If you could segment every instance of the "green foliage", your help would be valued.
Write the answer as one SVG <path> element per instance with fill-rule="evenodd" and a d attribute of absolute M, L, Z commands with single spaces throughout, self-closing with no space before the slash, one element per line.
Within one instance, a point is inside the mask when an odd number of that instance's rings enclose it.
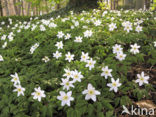
<path fill-rule="evenodd" d="M 121 16 L 118 16 L 118 12 L 109 12 L 102 17 L 102 11 L 94 10 L 95 11 L 85 12 L 78 14 L 67 13 L 71 15 L 63 17 L 59 17 L 47 21 L 57 24 L 57 28 L 51 28 L 47 25 L 43 24 L 42 20 L 33 18 L 31 21 L 29 17 L 10 17 L 13 21 L 11 25 L 7 17 L 0 18 L 0 22 L 4 21 L 6 25 L 10 24 L 10 28 L 3 27 L 0 31 L 0 38 L 4 35 L 9 35 L 9 33 L 13 31 L 14 37 L 13 41 L 9 41 L 9 37 L 5 40 L 1 40 L 0 45 L 2 46 L 6 41 L 7 43 L 6 48 L 1 48 L 0 52 L 4 59 L 5 60 L 0 62 L 1 69 L 0 70 L 0 112 L 0 117 L 54 117 L 111 117 L 115 116 L 115 109 L 120 108 L 124 105 L 130 105 L 133 101 L 150 98 L 149 93 L 150 91 L 155 90 L 150 83 L 140 87 L 133 81 L 137 79 L 137 74 L 140 74 L 140 71 L 136 71 L 135 76 L 127 76 L 133 67 L 139 66 L 147 69 L 156 64 L 156 50 L 153 44 L 154 41 L 156 41 L 154 28 L 156 25 L 156 20 L 154 20 L 153 12 L 131 11 L 120 11 Z M 63 89 L 60 85 L 64 72 L 64 68 L 69 68 L 72 70 L 76 69 L 82 73 L 84 77 L 81 82 L 77 82 L 74 84 L 75 88 L 71 88 L 74 99 L 70 107 L 66 106 L 62 107 L 57 97 Z M 101 76 L 101 67 L 108 66 L 113 70 L 112 75 L 115 79 L 119 78 L 122 84 L 117 93 L 110 91 L 106 84 L 111 82 L 110 78 L 106 79 Z M 12 91 L 14 89 L 10 74 L 14 74 L 16 71 L 20 77 L 21 85 L 26 88 L 25 95 L 17 97 L 17 93 Z M 95 103 L 91 100 L 87 101 L 82 93 L 82 92 L 87 86 L 90 82 L 97 90 L 101 92 L 101 95 L 97 96 L 97 100 Z M 135 31 L 135 25 L 133 25 L 133 31 L 127 33 L 122 26 L 122 21 L 129 21 L 134 24 L 137 19 L 143 21 L 143 23 L 139 25 L 143 26 L 143 31 L 139 33 Z M 80 61 L 81 51 L 88 52 L 90 57 L 97 61 L 94 68 L 91 71 L 85 67 L 85 63 Z M 117 60 L 111 49 L 116 44 L 120 44 L 123 48 L 124 53 L 127 55 L 125 60 L 121 61 Z M 34 88 L 40 86 L 45 92 L 46 96 L 40 103 L 32 98 L 31 94 L 34 90 Z M 64 47 L 58 51 L 62 52 L 62 57 L 58 59 L 54 58 L 53 54 L 58 48 L 54 45 L 59 41 L 63 41 Z M 140 44 L 140 53 L 135 55 L 130 52 L 130 45 L 135 43 Z M 68 40 L 60 39 L 56 36 L 59 30 L 66 34 L 70 33 L 72 37 Z M 74 60 L 70 63 L 65 60 L 65 54 L 69 51 L 75 55 Z M 89 38 L 83 37 L 83 32 L 87 30 L 93 30 L 93 35 Z M 111 32 L 107 26 L 113 22 L 116 23 L 118 28 Z M 33 54 L 30 54 L 30 48 L 37 42 L 39 43 L 39 47 L 35 50 Z M 83 38 L 83 43 L 77 43 L 74 42 L 76 36 L 82 36 Z M 94 26 L 94 18 L 102 20 L 102 24 L 99 26 Z M 72 20 L 79 21 L 79 26 L 72 29 L 71 28 L 74 24 Z M 46 63 L 41 59 L 45 56 L 48 56 L 51 60 Z M 41 24 L 45 26 L 46 31 L 41 31 L 40 26 Z M 37 25 L 36 29 L 32 31 L 33 25 Z M 67 22 L 63 22 L 64 18 L 68 18 Z M 30 28 L 25 29 L 29 24 L 30 24 Z M 87 29 L 82 27 L 87 25 Z M 84 21 L 80 19 L 84 17 Z M 15 27 L 16 23 L 19 26 Z M 86 23 L 87 20 L 91 22 Z M 22 24 L 24 27 L 20 28 Z M 114 20 L 111 19 L 113 16 Z M 20 29 L 20 32 L 17 31 Z"/>

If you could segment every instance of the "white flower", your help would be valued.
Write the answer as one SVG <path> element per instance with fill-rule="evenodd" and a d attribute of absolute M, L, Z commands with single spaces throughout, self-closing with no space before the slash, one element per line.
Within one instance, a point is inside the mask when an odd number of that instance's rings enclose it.
<path fill-rule="evenodd" d="M 76 27 L 72 26 L 71 25 L 71 29 L 74 29 Z"/>
<path fill-rule="evenodd" d="M 65 40 L 72 38 L 71 37 L 71 36 L 68 32 L 65 36 Z"/>
<path fill-rule="evenodd" d="M 137 74 L 138 79 L 134 82 L 139 83 L 139 86 L 141 86 L 145 83 L 146 84 L 148 84 L 148 81 L 150 77 L 149 76 L 145 76 L 143 71 L 141 74 Z"/>
<path fill-rule="evenodd" d="M 89 26 L 85 26 L 85 25 L 81 28 L 87 29 L 88 27 Z"/>
<path fill-rule="evenodd" d="M 86 94 L 85 99 L 86 100 L 92 99 L 95 103 L 96 100 L 96 95 L 100 95 L 100 92 L 96 90 L 95 89 L 89 82 L 87 89 L 82 92 L 82 94 Z"/>
<path fill-rule="evenodd" d="M 4 20 L 2 23 L 1 21 L 1 25 L 4 25 L 5 24 Z"/>
<path fill-rule="evenodd" d="M 117 28 L 116 23 L 113 23 L 109 24 L 109 31 L 112 31 Z"/>
<path fill-rule="evenodd" d="M 13 41 L 13 37 L 14 39 L 13 35 L 15 35 L 11 32 L 8 36 L 8 38 L 10 42 Z"/>
<path fill-rule="evenodd" d="M 92 36 L 92 33 L 94 33 L 90 30 L 88 30 L 84 32 L 84 37 L 88 37 L 87 38 Z"/>
<path fill-rule="evenodd" d="M 135 31 L 139 33 L 140 32 L 142 31 L 142 27 L 138 25 L 135 30 Z"/>
<path fill-rule="evenodd" d="M 70 91 L 66 93 L 63 91 L 58 92 L 60 93 L 60 96 L 57 96 L 57 99 L 62 101 L 61 104 L 61 106 L 67 105 L 70 106 L 70 101 L 73 101 L 74 99 L 75 98 L 71 97 L 72 93 L 72 91 Z"/>
<path fill-rule="evenodd" d="M 49 24 L 50 29 L 51 28 L 54 28 L 58 26 L 52 22 L 52 23 Z"/>
<path fill-rule="evenodd" d="M 124 22 L 122 24 L 124 27 L 124 31 L 125 29 L 128 33 L 129 32 L 132 30 L 132 23 L 128 21 Z"/>
<path fill-rule="evenodd" d="M 33 99 L 37 99 L 40 103 L 42 97 L 46 97 L 46 96 L 43 90 L 42 91 L 40 87 L 36 88 L 34 88 L 35 92 L 34 92 L 30 95 L 33 95 Z"/>
<path fill-rule="evenodd" d="M 33 23 L 31 30 L 34 31 L 36 29 L 37 25 L 34 25 Z"/>
<path fill-rule="evenodd" d="M 64 56 L 66 56 L 65 60 L 68 60 L 66 61 L 71 62 L 73 59 L 74 61 L 74 55 L 73 55 L 69 52 Z"/>
<path fill-rule="evenodd" d="M 0 61 L 4 61 L 4 60 L 1 54 L 0 56 Z"/>
<path fill-rule="evenodd" d="M 102 15 L 104 17 L 108 12 L 109 11 L 104 11 Z"/>
<path fill-rule="evenodd" d="M 87 62 L 87 61 L 89 58 L 88 53 L 86 53 L 82 52 L 81 59 L 80 61 Z"/>
<path fill-rule="evenodd" d="M 111 82 L 113 83 L 108 83 L 107 86 L 110 87 L 110 91 L 114 90 L 114 92 L 117 92 L 118 91 L 118 87 L 122 86 L 121 85 L 121 83 L 119 83 L 119 77 L 115 82 L 114 78 L 111 78 Z"/>
<path fill-rule="evenodd" d="M 48 56 L 46 56 L 43 58 L 42 59 L 45 63 L 49 61 L 50 60 Z"/>
<path fill-rule="evenodd" d="M 35 50 L 39 47 L 39 43 L 35 43 L 30 49 L 30 53 L 33 54 Z"/>
<path fill-rule="evenodd" d="M 63 49 L 63 44 L 61 40 L 60 42 L 58 42 L 54 45 L 58 48 L 56 49 Z"/>
<path fill-rule="evenodd" d="M 43 26 L 45 25 L 40 25 L 40 29 L 41 31 L 45 31 L 47 29 Z"/>
<path fill-rule="evenodd" d="M 21 87 L 21 85 L 16 85 L 15 87 L 17 88 L 12 91 L 14 92 L 18 92 L 17 96 L 23 95 L 24 97 L 24 94 L 25 88 Z"/>
<path fill-rule="evenodd" d="M 81 43 L 82 41 L 82 37 L 78 36 L 77 38 L 76 36 L 74 42 L 80 42 Z"/>
<path fill-rule="evenodd" d="M 71 76 L 73 79 L 74 84 L 76 81 L 81 82 L 82 77 L 83 79 L 83 74 L 82 76 L 81 72 L 79 72 L 77 70 L 73 71 L 72 72 L 72 76 Z"/>
<path fill-rule="evenodd" d="M 139 52 L 139 50 L 140 46 L 139 46 L 135 43 L 134 45 L 130 45 L 131 47 L 130 52 L 134 54 L 140 53 Z"/>
<path fill-rule="evenodd" d="M 14 76 L 13 74 L 9 75 L 12 77 L 11 82 L 15 83 L 14 84 L 14 86 L 19 85 L 20 85 L 20 81 L 17 73 L 15 72 Z"/>
<path fill-rule="evenodd" d="M 58 39 L 63 38 L 64 34 L 61 30 L 59 33 L 58 31 L 57 37 L 60 38 Z"/>
<path fill-rule="evenodd" d="M 1 38 L 1 40 L 5 40 L 7 36 L 5 35 L 4 34 Z"/>
<path fill-rule="evenodd" d="M 96 20 L 94 23 L 95 26 L 97 26 L 101 25 L 101 21 L 100 20 Z"/>
<path fill-rule="evenodd" d="M 89 68 L 90 71 L 93 67 L 94 69 L 94 63 L 95 65 L 96 61 L 93 61 L 92 58 L 89 60 L 87 60 L 87 61 L 86 67 L 90 67 Z"/>
<path fill-rule="evenodd" d="M 102 71 L 101 76 L 104 76 L 106 80 L 108 77 L 112 77 L 112 73 L 111 75 L 112 69 L 108 69 L 108 66 L 104 66 L 106 67 L 102 68 L 103 73 Z"/>
<path fill-rule="evenodd" d="M 79 22 L 77 21 L 74 22 L 75 27 L 79 26 Z"/>
<path fill-rule="evenodd" d="M 69 78 L 73 77 L 72 76 L 72 71 L 69 70 L 71 69 L 64 69 L 65 73 L 63 76 Z"/>
<path fill-rule="evenodd" d="M 156 40 L 154 43 L 154 47 L 156 47 Z"/>
<path fill-rule="evenodd" d="M 113 53 L 119 53 L 123 51 L 123 48 L 121 48 L 121 45 L 115 44 L 115 46 L 113 46 Z"/>
<path fill-rule="evenodd" d="M 54 54 L 53 52 L 53 57 L 55 57 L 57 59 L 61 57 L 62 55 L 62 53 L 58 51 L 57 50 Z"/>
<path fill-rule="evenodd" d="M 69 81 L 69 78 L 63 79 L 64 78 L 61 79 L 62 81 L 61 85 L 63 86 L 63 91 L 65 89 L 69 90 L 71 86 L 72 87 L 74 88 L 73 81 Z"/>
<path fill-rule="evenodd" d="M 127 55 L 122 52 L 118 53 L 117 54 L 116 59 L 118 59 L 120 61 L 124 60 L 126 56 Z"/>

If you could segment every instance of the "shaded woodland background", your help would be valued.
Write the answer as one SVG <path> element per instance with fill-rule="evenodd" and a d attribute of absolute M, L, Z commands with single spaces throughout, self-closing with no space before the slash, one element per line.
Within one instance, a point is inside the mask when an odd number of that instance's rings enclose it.
<path fill-rule="evenodd" d="M 51 12 L 62 8 L 70 5 L 71 6 L 81 6 L 85 4 L 89 5 L 92 4 L 96 4 L 98 0 L 0 0 L 0 16 L 10 16 L 14 15 L 21 16 L 28 16 L 41 15 L 46 14 Z M 104 1 L 108 2 L 109 5 L 110 3 L 111 9 L 118 9 L 122 8 L 131 9 L 141 9 L 139 8 L 145 9 L 149 9 L 150 6 L 153 2 L 153 0 L 101 0 L 99 1 Z"/>

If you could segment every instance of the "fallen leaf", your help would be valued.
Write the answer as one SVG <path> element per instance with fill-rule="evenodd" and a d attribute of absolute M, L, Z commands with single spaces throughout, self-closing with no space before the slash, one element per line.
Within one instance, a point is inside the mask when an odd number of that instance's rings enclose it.
<path fill-rule="evenodd" d="M 156 105 L 150 100 L 143 100 L 141 101 L 135 102 L 136 105 L 142 108 L 144 108 L 151 109 L 149 108 L 155 109 L 156 107 Z"/>

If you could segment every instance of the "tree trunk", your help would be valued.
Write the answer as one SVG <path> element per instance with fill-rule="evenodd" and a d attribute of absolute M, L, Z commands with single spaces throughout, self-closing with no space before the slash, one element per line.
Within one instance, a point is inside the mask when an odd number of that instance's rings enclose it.
<path fill-rule="evenodd" d="M 2 1 L 0 0 L 0 15 L 3 16 L 3 10 L 2 5 Z"/>
<path fill-rule="evenodd" d="M 144 7 L 144 2 L 146 1 L 142 0 L 137 0 L 136 3 L 136 9 L 143 9 Z"/>
<path fill-rule="evenodd" d="M 4 0 L 5 7 L 6 11 L 6 15 L 9 16 L 10 13 L 9 12 L 8 4 L 7 0 Z"/>
<path fill-rule="evenodd" d="M 30 7 L 31 3 L 29 1 L 28 6 L 27 13 L 28 17 L 30 13 Z"/>
<path fill-rule="evenodd" d="M 16 4 L 16 0 L 13 0 L 14 5 L 14 9 L 17 16 L 18 14 L 18 9 Z"/>
<path fill-rule="evenodd" d="M 22 16 L 24 16 L 24 12 L 23 1 L 21 1 L 21 6 L 22 12 Z"/>
<path fill-rule="evenodd" d="M 45 8 L 46 6 L 45 10 L 46 8 L 46 13 L 48 13 L 48 5 L 47 0 L 45 0 Z"/>
<path fill-rule="evenodd" d="M 21 5 L 18 5 L 18 14 L 20 17 L 21 13 Z M 20 0 L 17 0 L 18 3 L 20 3 Z"/>
<path fill-rule="evenodd" d="M 97 7 L 97 1 L 99 0 L 69 0 L 69 3 L 66 5 L 69 7 L 92 7 L 90 8 L 94 7 Z"/>

